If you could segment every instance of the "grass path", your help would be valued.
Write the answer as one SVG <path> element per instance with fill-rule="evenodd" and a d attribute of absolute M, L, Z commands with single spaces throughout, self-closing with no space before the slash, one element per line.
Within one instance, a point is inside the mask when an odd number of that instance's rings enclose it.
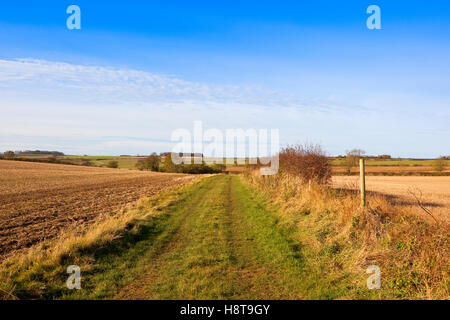
<path fill-rule="evenodd" d="M 361 259 L 361 248 L 365 250 L 364 229 L 352 223 L 350 236 L 357 237 L 346 244 L 347 238 L 335 237 L 340 225 L 336 224 L 336 213 L 319 205 L 313 215 L 310 211 L 283 211 L 291 209 L 266 200 L 262 194 L 239 176 L 213 175 L 140 201 L 133 206 L 104 219 L 83 234 L 69 233 L 68 237 L 46 243 L 47 247 L 37 248 L 28 255 L 3 263 L 0 275 L 0 298 L 39 299 L 366 299 L 423 297 L 424 287 L 416 287 L 415 267 L 404 263 L 414 248 L 416 236 L 398 238 L 391 244 L 382 242 L 383 250 L 392 246 L 395 256 L 392 276 L 382 279 L 382 290 L 368 290 L 366 286 L 367 275 L 364 269 L 355 271 L 355 259 Z M 81 290 L 69 290 L 66 285 L 67 269 L 71 265 L 78 265 L 81 271 Z M 446 243 L 444 237 L 426 242 L 430 247 L 434 243 Z M 446 297 L 445 289 L 437 286 L 439 297 Z M 402 253 L 398 243 L 402 243 L 409 252 Z M 435 262 L 420 258 L 429 266 Z M 272 188 L 270 194 L 278 192 L 277 186 Z M 410 227 L 423 225 L 405 225 Z"/>
<path fill-rule="evenodd" d="M 237 177 L 215 176 L 204 182 L 205 193 L 189 202 L 189 206 L 184 206 L 183 214 L 185 217 L 170 242 L 154 257 L 143 275 L 125 287 L 115 298 L 150 299 L 221 299 L 298 298 L 302 297 L 295 288 L 295 282 L 287 280 L 288 275 L 301 272 L 302 264 L 298 249 L 275 225 L 275 220 L 264 210 L 262 205 L 252 199 L 250 194 L 242 185 Z"/>
<path fill-rule="evenodd" d="M 65 298 L 161 299 L 282 299 L 327 298 L 328 293 L 315 295 L 313 286 L 321 285 L 317 278 L 311 279 L 304 262 L 300 245 L 292 240 L 290 230 L 280 224 L 273 214 L 267 210 L 263 200 L 246 188 L 236 176 L 217 175 L 204 179 L 193 186 L 156 218 L 149 221 L 142 221 L 139 233 L 122 240 L 117 246 L 96 254 L 96 267 L 83 276 L 83 289 Z"/>

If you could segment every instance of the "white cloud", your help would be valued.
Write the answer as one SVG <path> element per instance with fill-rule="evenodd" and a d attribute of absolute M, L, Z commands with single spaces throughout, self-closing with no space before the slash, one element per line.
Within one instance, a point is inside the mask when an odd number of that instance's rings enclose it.
<path fill-rule="evenodd" d="M 19 93 L 30 96 L 46 97 L 46 100 L 68 100 L 88 103 L 127 104 L 140 105 L 148 103 L 169 103 L 198 104 L 212 106 L 217 103 L 230 104 L 247 104 L 262 107 L 294 107 L 306 110 L 326 111 L 339 109 L 346 106 L 331 99 L 307 99 L 296 97 L 290 94 L 276 92 L 267 88 L 253 86 L 215 85 L 186 81 L 170 75 L 158 74 L 136 70 L 97 66 L 77 65 L 61 62 L 55 62 L 43 60 L 29 59 L 0 60 L 0 92 Z"/>
<path fill-rule="evenodd" d="M 373 149 L 365 148 L 370 153 L 393 153 L 397 148 L 391 137 L 396 137 L 396 141 L 408 141 L 402 147 L 413 155 L 418 141 L 428 139 L 429 135 L 424 138 L 417 128 L 431 132 L 440 132 L 440 137 L 449 137 L 448 124 L 448 102 L 435 100 L 434 104 L 439 105 L 440 117 L 435 115 L 412 117 L 406 111 L 419 100 L 375 94 L 362 97 L 359 101 L 365 101 L 363 107 L 350 98 L 344 103 L 337 97 L 309 99 L 257 87 L 245 86 L 219 86 L 186 81 L 173 76 L 152 73 L 136 70 L 97 66 L 90 66 L 30 59 L 0 60 L 0 151 L 8 149 L 54 149 L 77 154 L 125 154 L 148 153 L 152 151 L 166 151 L 170 146 L 171 131 L 180 128 L 192 129 L 193 120 L 202 120 L 206 128 L 280 129 L 281 144 L 309 141 L 322 143 L 326 149 L 335 154 L 357 145 L 363 146 L 370 145 Z M 426 155 L 440 152 L 441 147 L 427 143 Z"/>
<path fill-rule="evenodd" d="M 193 121 L 202 120 L 206 127 L 225 128 L 278 128 L 282 126 L 294 126 L 293 121 L 299 121 L 303 113 L 308 111 L 331 109 L 325 101 L 313 101 L 307 102 L 294 97 L 255 87 L 223 86 L 214 86 L 182 80 L 176 77 L 134 70 L 95 66 L 76 65 L 65 63 L 31 59 L 19 59 L 15 60 L 0 60 L 0 114 L 3 124 L 0 128 L 0 146 L 4 149 L 33 148 L 40 145 L 49 145 L 67 152 L 84 152 L 99 150 L 110 153 L 129 153 L 155 149 L 167 150 L 172 130 L 179 128 L 191 129 Z M 144 140 L 136 141 L 126 137 L 136 137 Z M 114 139 L 106 138 L 111 136 L 119 137 Z"/>

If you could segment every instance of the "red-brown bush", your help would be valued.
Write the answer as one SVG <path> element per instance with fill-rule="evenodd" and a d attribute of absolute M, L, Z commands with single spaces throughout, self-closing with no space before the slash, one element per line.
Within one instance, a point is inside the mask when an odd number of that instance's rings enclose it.
<path fill-rule="evenodd" d="M 331 168 L 326 155 L 320 145 L 308 144 L 299 144 L 294 146 L 288 146 L 282 149 L 281 150 L 279 155 L 280 167 L 280 171 L 290 174 L 300 176 L 305 181 L 313 181 L 320 184 L 325 184 L 329 182 L 331 178 Z"/>

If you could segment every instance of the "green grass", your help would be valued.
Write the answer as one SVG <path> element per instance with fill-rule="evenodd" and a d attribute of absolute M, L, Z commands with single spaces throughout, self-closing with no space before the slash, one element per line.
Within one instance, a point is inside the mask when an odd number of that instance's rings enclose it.
<path fill-rule="evenodd" d="M 276 226 L 274 218 L 264 210 L 260 203 L 255 203 L 236 177 L 216 176 L 205 181 L 206 195 L 202 195 L 196 202 L 188 202 L 192 207 L 187 208 L 186 217 L 174 238 L 165 250 L 157 257 L 153 259 L 148 271 L 127 290 L 123 293 L 123 297 L 150 299 L 238 299 L 299 298 L 302 285 L 303 264 L 299 250 L 292 242 L 281 227 Z"/>
<path fill-rule="evenodd" d="M 135 156 L 90 156 L 66 155 L 58 158 L 77 160 L 85 159 L 90 161 L 93 165 L 101 167 L 106 165 L 110 160 L 117 160 L 119 164 L 119 168 L 130 169 L 134 169 L 139 158 Z M 412 166 L 410 167 L 419 166 L 433 166 L 434 162 L 434 159 L 398 159 L 395 158 L 391 159 L 366 159 L 366 166 Z M 345 159 L 333 159 L 329 162 L 333 166 L 345 166 Z M 205 158 L 205 163 L 221 162 L 223 158 Z M 46 158 L 46 155 L 29 155 L 25 158 Z M 245 165 L 244 159 L 240 158 L 239 166 Z M 450 160 L 445 160 L 445 165 L 450 167 Z M 235 164 L 228 164 L 232 166 Z"/>
<path fill-rule="evenodd" d="M 109 161 L 114 160 L 118 161 L 118 164 L 119 168 L 130 169 L 134 169 L 136 164 L 139 159 L 138 157 L 122 156 L 64 156 L 65 159 L 74 159 L 78 160 L 83 159 L 89 160 L 94 166 L 104 167 Z"/>
<path fill-rule="evenodd" d="M 343 205 L 346 198 L 337 198 L 335 191 L 326 194 L 333 205 L 327 206 L 320 202 L 326 200 L 313 192 L 303 194 L 305 202 L 300 206 L 288 201 L 293 195 L 276 184 L 275 177 L 263 179 L 265 187 L 249 183 L 244 176 L 213 175 L 193 184 L 163 193 L 137 205 L 135 209 L 128 211 L 129 217 L 122 223 L 109 223 L 110 229 L 98 227 L 86 233 L 95 235 L 87 241 L 73 239 L 68 250 L 53 251 L 52 259 L 48 258 L 47 252 L 36 255 L 40 257 L 36 264 L 19 259 L 1 267 L 0 294 L 9 292 L 20 298 L 47 299 L 303 299 L 352 299 L 415 298 L 408 289 L 416 285 L 411 279 L 416 279 L 415 270 L 401 254 L 411 249 L 419 237 L 414 236 L 411 241 L 402 240 L 395 243 L 395 258 L 388 263 L 404 258 L 406 267 L 384 266 L 381 290 L 368 290 L 365 282 L 368 276 L 358 259 L 362 249 L 368 249 L 364 226 L 367 221 L 361 213 L 348 219 L 349 229 L 342 232 L 343 225 L 335 208 L 337 204 Z M 67 265 L 80 265 L 82 276 L 82 290 L 68 290 L 65 285 Z M 391 245 L 384 240 L 371 249 L 384 251 Z M 370 263 L 385 263 L 378 254 L 371 257 Z M 288 196 L 281 201 L 276 201 L 280 192 L 288 192 Z M 98 238 L 99 230 L 109 230 L 103 240 Z M 268 185 L 272 186 L 271 193 L 264 192 Z M 50 242 L 48 246 L 56 246 L 59 242 Z"/>
<path fill-rule="evenodd" d="M 21 299 L 57 299 L 98 298 L 108 297 L 115 293 L 121 286 L 137 277 L 145 268 L 149 257 L 153 256 L 171 237 L 177 226 L 180 216 L 176 210 L 171 209 L 175 206 L 182 206 L 194 196 L 202 196 L 202 185 L 196 183 L 195 187 L 182 187 L 153 197 L 130 211 L 135 218 L 128 223 L 126 229 L 118 229 L 108 239 L 116 239 L 111 241 L 99 239 L 89 242 L 89 246 L 73 244 L 68 252 L 63 251 L 62 254 L 43 256 L 24 260 L 19 257 L 11 262 L 7 261 L 2 267 L 0 284 L 0 297 L 7 292 Z M 72 291 L 67 289 L 65 283 L 67 278 L 66 269 L 70 265 L 79 265 L 82 271 L 82 291 Z M 44 246 L 57 248 L 63 240 L 50 242 Z M 112 221 L 112 225 L 116 225 L 120 228 L 120 224 Z M 153 217 L 143 219 L 148 213 Z"/>
<path fill-rule="evenodd" d="M 286 298 L 297 299 L 305 296 L 305 272 L 300 247 L 289 238 L 289 230 L 277 225 L 276 219 L 264 209 L 264 204 L 253 197 L 237 177 L 217 176 L 203 180 L 157 218 L 140 222 L 140 232 L 138 237 L 134 236 L 122 239 L 119 244 L 100 252 L 96 252 L 96 268 L 84 277 L 83 289 L 65 296 L 67 298 L 111 298 L 117 296 L 123 298 L 156 299 L 253 299 Z M 125 289 L 120 289 L 126 284 Z"/>
<path fill-rule="evenodd" d="M 92 165 L 100 167 L 106 167 L 106 165 L 109 161 L 114 160 L 118 161 L 119 168 L 128 169 L 134 169 L 136 164 L 140 157 L 126 156 L 90 156 L 67 155 L 63 156 L 58 156 L 57 159 L 62 160 L 72 161 L 80 165 L 82 160 L 89 160 Z M 22 158 L 37 159 L 46 159 L 50 156 L 46 155 L 27 155 Z"/>

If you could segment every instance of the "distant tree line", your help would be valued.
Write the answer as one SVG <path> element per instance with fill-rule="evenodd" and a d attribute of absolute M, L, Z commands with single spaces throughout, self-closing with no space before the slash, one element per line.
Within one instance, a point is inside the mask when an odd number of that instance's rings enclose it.
<path fill-rule="evenodd" d="M 92 166 L 92 163 L 87 159 L 74 160 L 57 158 L 57 154 L 58 156 L 64 155 L 64 153 L 56 151 L 42 151 L 36 150 L 40 152 L 41 157 L 32 158 L 28 157 L 32 155 L 38 155 L 33 151 L 7 151 L 3 153 L 0 153 L 0 159 L 9 160 L 21 161 L 32 162 L 49 163 L 64 164 L 75 165 Z"/>
<path fill-rule="evenodd" d="M 16 151 L 14 152 L 16 156 L 21 156 L 40 155 L 48 155 L 58 156 L 62 156 L 66 155 L 62 152 L 56 151 L 34 150 L 26 150 L 24 151 Z"/>
<path fill-rule="evenodd" d="M 387 154 L 374 156 L 361 154 L 361 158 L 372 159 L 392 159 L 392 156 Z M 346 151 L 346 155 L 339 155 L 335 157 L 331 157 L 331 158 L 342 159 L 346 159 L 349 153 L 354 153 L 354 151 L 362 151 L 364 150 L 356 149 L 352 149 L 354 150 Z"/>
<path fill-rule="evenodd" d="M 201 153 L 180 153 L 182 152 L 178 153 L 178 156 L 182 157 L 183 156 L 188 157 L 186 156 L 197 157 L 203 158 L 205 156 Z M 162 152 L 161 151 L 160 156 L 165 156 L 163 157 L 173 154 L 173 152 Z M 157 153 L 152 153 L 155 154 Z"/>

